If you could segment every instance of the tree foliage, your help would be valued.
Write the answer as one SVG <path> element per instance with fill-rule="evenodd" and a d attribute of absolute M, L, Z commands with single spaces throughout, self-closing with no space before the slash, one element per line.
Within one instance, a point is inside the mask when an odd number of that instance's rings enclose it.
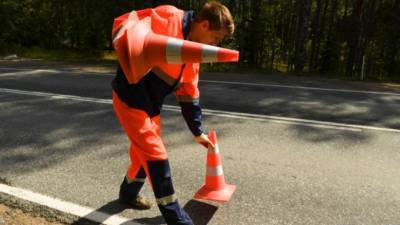
<path fill-rule="evenodd" d="M 342 74 L 352 77 L 359 76 L 364 62 L 366 74 L 371 77 L 388 78 L 400 78 L 400 0 L 222 0 L 221 2 L 229 7 L 235 19 L 236 31 L 233 38 L 222 43 L 229 47 L 239 49 L 241 54 L 240 65 L 247 67 L 303 73 L 308 72 L 317 73 Z M 100 51 L 112 49 L 110 30 L 115 17 L 131 10 L 137 10 L 162 4 L 171 4 L 186 10 L 190 9 L 199 10 L 205 1 L 183 0 L 147 0 L 137 1 L 117 0 L 111 1 L 105 0 L 0 0 L 0 50 L 16 47 L 38 47 L 48 49 L 74 49 L 82 51 Z"/>

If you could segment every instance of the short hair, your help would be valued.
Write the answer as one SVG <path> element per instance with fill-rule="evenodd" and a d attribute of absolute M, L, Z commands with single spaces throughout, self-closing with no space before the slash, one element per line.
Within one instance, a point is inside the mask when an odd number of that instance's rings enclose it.
<path fill-rule="evenodd" d="M 235 28 L 232 16 L 228 8 L 222 4 L 218 2 L 214 1 L 209 1 L 211 2 L 206 3 L 200 11 L 196 16 L 194 22 L 200 22 L 205 20 L 209 21 L 210 26 L 209 29 L 212 30 L 220 30 L 221 28 L 225 28 L 228 34 L 231 35 L 233 34 Z"/>

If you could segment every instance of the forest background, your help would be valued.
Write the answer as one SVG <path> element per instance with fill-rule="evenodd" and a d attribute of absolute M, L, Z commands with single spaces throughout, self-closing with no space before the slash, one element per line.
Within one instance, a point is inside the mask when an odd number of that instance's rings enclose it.
<path fill-rule="evenodd" d="M 236 26 L 236 31 L 233 37 L 224 40 L 221 46 L 240 50 L 240 62 L 236 64 L 213 64 L 205 67 L 210 70 L 225 71 L 270 71 L 308 76 L 337 77 L 352 79 L 364 79 L 384 81 L 400 81 L 400 0 L 221 0 L 231 10 Z M 58 59 L 112 59 L 111 29 L 114 18 L 127 12 L 164 4 L 171 4 L 185 10 L 199 10 L 206 0 L 147 0 L 141 1 L 123 0 L 0 0 L 0 55 L 17 54 L 26 57 Z"/>

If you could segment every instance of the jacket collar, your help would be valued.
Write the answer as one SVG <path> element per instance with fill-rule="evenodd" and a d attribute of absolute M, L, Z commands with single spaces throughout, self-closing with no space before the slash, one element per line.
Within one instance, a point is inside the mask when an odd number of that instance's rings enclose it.
<path fill-rule="evenodd" d="M 193 21 L 194 21 L 195 16 L 194 11 L 190 10 L 189 11 L 185 11 L 182 21 L 182 30 L 185 41 L 187 39 L 191 29 Z"/>

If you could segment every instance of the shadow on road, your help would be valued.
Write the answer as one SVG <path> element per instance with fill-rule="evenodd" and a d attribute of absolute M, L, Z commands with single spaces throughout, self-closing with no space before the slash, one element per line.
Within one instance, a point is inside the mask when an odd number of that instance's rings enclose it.
<path fill-rule="evenodd" d="M 189 214 L 193 221 L 195 225 L 204 225 L 208 224 L 218 209 L 218 207 L 202 202 L 194 200 L 190 200 L 184 207 L 185 211 Z"/>
<path fill-rule="evenodd" d="M 291 125 L 291 129 L 296 138 L 296 139 L 318 144 L 325 143 L 331 143 L 340 141 L 341 143 L 346 145 L 351 146 L 358 143 L 367 142 L 371 141 L 372 135 L 357 129 L 351 130 L 352 129 L 346 130 L 341 130 L 339 126 L 337 130 L 333 128 L 329 129 L 302 125 L 300 124 Z"/>
<path fill-rule="evenodd" d="M 118 214 L 130 208 L 118 202 L 118 200 L 113 200 L 80 219 L 79 219 L 71 225 L 97 225 L 107 220 L 110 216 Z M 185 211 L 189 214 L 193 221 L 197 225 L 207 225 L 212 218 L 216 211 L 217 211 L 218 207 L 202 202 L 194 200 L 190 200 L 184 207 Z M 166 224 L 162 216 L 159 215 L 151 218 L 137 218 L 122 224 L 123 225 L 145 224 L 148 225 L 157 225 Z M 98 222 L 93 222 L 94 219 Z"/>

